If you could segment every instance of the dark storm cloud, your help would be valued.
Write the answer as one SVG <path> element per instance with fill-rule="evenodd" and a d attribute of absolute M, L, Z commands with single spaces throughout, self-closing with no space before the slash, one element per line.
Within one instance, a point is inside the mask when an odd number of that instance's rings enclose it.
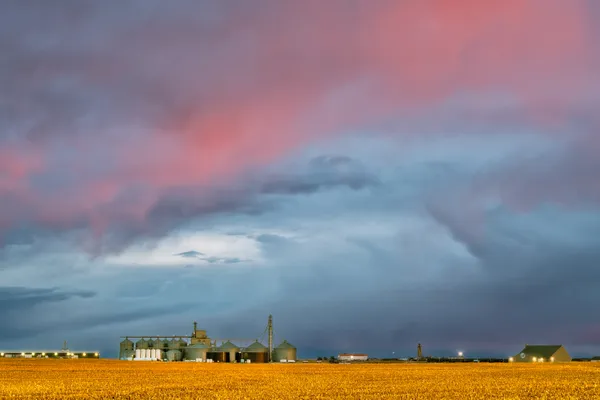
<path fill-rule="evenodd" d="M 90 299 L 97 294 L 91 291 L 64 291 L 57 288 L 37 288 L 15 287 L 0 287 L 0 319 L 9 323 L 4 323 L 0 328 L 0 338 L 6 339 L 18 337 L 26 333 L 32 334 L 23 322 L 29 318 L 33 318 L 36 307 L 50 303 L 62 303 L 74 298 Z"/>
<path fill-rule="evenodd" d="M 273 193 L 282 194 L 293 194 L 314 193 L 323 189 L 329 189 L 338 186 L 346 186 L 354 190 L 358 190 L 379 184 L 378 179 L 373 175 L 358 161 L 346 156 L 321 156 L 312 159 L 309 164 L 309 168 L 307 173 L 303 175 L 273 177 L 262 186 L 261 192 L 269 194 Z"/>
<path fill-rule="evenodd" d="M 276 285 L 280 289 L 276 300 L 237 314 L 226 315 L 223 319 L 234 318 L 245 326 L 258 329 L 260 324 L 251 320 L 256 315 L 274 313 L 277 340 L 289 339 L 307 355 L 321 355 L 343 351 L 364 351 L 384 357 L 388 350 L 407 356 L 414 355 L 417 341 L 424 344 L 427 354 L 453 355 L 458 348 L 479 356 L 489 355 L 504 356 L 515 354 L 524 343 L 563 343 L 575 354 L 589 354 L 582 346 L 599 344 L 590 334 L 598 331 L 598 322 L 592 311 L 600 299 L 596 289 L 600 281 L 600 219 L 596 210 L 573 211 L 557 206 L 543 206 L 524 214 L 500 207 L 483 212 L 482 226 L 465 235 L 461 217 L 466 217 L 460 205 L 447 204 L 445 209 L 432 215 L 432 223 L 439 228 L 436 235 L 446 229 L 453 245 L 445 250 L 422 239 L 416 253 L 403 245 L 400 235 L 385 241 L 362 237 L 359 231 L 349 235 L 348 246 L 339 248 L 341 242 L 332 241 L 322 248 L 312 241 L 300 243 L 284 239 L 285 246 L 266 247 L 267 254 L 278 267 Z M 256 238 L 262 245 L 281 242 L 280 236 L 272 235 Z M 439 217 L 446 214 L 457 216 L 453 219 Z M 460 253 L 460 246 L 472 251 Z M 442 237 L 437 236 L 433 244 L 438 244 Z M 413 235 L 423 234 L 417 229 Z M 239 335 L 239 328 L 231 327 Z"/>
<path fill-rule="evenodd" d="M 342 186 L 355 190 L 381 185 L 378 178 L 359 161 L 348 156 L 319 156 L 308 161 L 306 169 L 293 175 L 257 177 L 246 182 L 240 182 L 226 189 L 212 188 L 208 194 L 204 188 L 189 187 L 165 190 L 146 215 L 144 221 L 133 221 L 124 217 L 118 222 L 107 227 L 108 232 L 101 241 L 95 241 L 91 253 L 100 254 L 105 252 L 122 251 L 137 239 L 149 239 L 160 238 L 167 232 L 193 219 L 218 215 L 230 215 L 234 214 L 256 216 L 264 215 L 279 209 L 282 199 L 268 197 L 275 194 L 286 195 L 310 194 L 322 190 L 333 190 Z M 120 204 L 115 204 L 110 209 L 116 208 Z M 205 261 L 216 262 L 207 258 Z"/>
<path fill-rule="evenodd" d="M 0 287 L 0 309 L 5 310 L 11 308 L 20 310 L 30 308 L 38 304 L 48 302 L 58 302 L 67 300 L 73 297 L 89 298 L 94 296 L 95 292 L 83 291 L 62 291 L 57 288 L 37 288 L 15 287 Z"/>

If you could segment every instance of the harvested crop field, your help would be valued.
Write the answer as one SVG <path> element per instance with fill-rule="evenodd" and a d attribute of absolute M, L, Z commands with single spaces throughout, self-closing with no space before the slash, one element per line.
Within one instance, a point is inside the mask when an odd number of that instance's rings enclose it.
<path fill-rule="evenodd" d="M 221 364 L 132 362 L 105 360 L 12 360 L 0 359 L 0 398 L 5 399 L 259 399 L 323 399 L 327 398 L 352 399 L 488 399 L 492 398 L 513 399 L 539 398 L 550 399 L 577 399 L 600 398 L 600 363 L 538 364 L 369 364 L 351 365 L 329 364 L 249 364 Z"/>

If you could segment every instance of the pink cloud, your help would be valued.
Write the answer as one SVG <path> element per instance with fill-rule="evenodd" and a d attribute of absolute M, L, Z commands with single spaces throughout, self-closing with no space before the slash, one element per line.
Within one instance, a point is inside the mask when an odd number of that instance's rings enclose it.
<path fill-rule="evenodd" d="M 583 98 L 596 71 L 597 56 L 584 1 L 444 1 L 325 2 L 312 0 L 302 2 L 272 2 L 221 10 L 219 22 L 203 26 L 184 16 L 124 24 L 103 42 L 94 35 L 95 51 L 84 47 L 80 58 L 49 52 L 38 61 L 49 68 L 37 73 L 32 82 L 20 75 L 33 96 L 39 88 L 66 74 L 78 77 L 71 90 L 89 91 L 93 100 L 88 111 L 100 113 L 92 130 L 96 136 L 75 137 L 67 132 L 56 132 L 82 115 L 66 112 L 63 116 L 69 123 L 56 123 L 56 116 L 43 112 L 35 132 L 45 132 L 50 138 L 37 141 L 44 147 L 53 142 L 74 150 L 71 168 L 81 172 L 81 178 L 65 190 L 48 194 L 27 181 L 38 173 L 62 174 L 28 148 L 22 154 L 0 147 L 0 170 L 8 171 L 0 178 L 0 192 L 18 196 L 29 219 L 53 226 L 74 226 L 84 220 L 100 234 L 115 220 L 129 219 L 142 222 L 162 192 L 172 187 L 195 185 L 206 186 L 235 178 L 248 169 L 271 163 L 299 146 L 337 132 L 404 113 L 420 112 L 458 93 L 512 93 L 524 103 L 526 115 L 543 124 L 562 122 Z M 100 153 L 113 168 L 100 172 L 89 172 L 88 154 Z M 21 93 L 15 108 L 23 118 L 35 114 L 26 104 L 35 100 Z M 122 199 L 122 193 L 132 186 L 142 187 L 136 204 Z M 131 124 L 142 124 L 149 133 L 126 138 Z M 0 218 L 7 226 L 19 217 L 0 211 Z M 103 128 L 123 132 L 110 137 L 103 133 Z M 97 104 L 95 99 L 107 97 L 109 102 Z"/>

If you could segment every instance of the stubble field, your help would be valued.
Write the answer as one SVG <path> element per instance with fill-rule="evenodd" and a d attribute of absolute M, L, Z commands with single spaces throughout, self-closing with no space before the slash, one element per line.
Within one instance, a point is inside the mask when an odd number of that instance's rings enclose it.
<path fill-rule="evenodd" d="M 540 364 L 375 364 L 350 365 L 326 364 L 264 365 L 130 362 L 105 360 L 14 360 L 0 359 L 0 398 L 5 399 L 246 399 L 323 399 L 327 398 L 352 399 L 488 399 L 492 398 L 513 399 L 541 398 L 546 399 L 577 399 L 600 398 L 600 363 Z"/>

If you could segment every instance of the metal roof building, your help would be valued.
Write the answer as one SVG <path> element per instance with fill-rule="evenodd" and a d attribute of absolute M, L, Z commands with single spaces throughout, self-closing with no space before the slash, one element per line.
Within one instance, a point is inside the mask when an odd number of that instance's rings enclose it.
<path fill-rule="evenodd" d="M 58 350 L 48 349 L 50 350 L 0 350 L 0 358 L 80 358 L 97 359 L 101 356 L 97 350 L 85 351 L 72 351 L 67 346 L 67 342 L 65 341 L 62 349 Z"/>
<path fill-rule="evenodd" d="M 526 345 L 524 349 L 518 354 L 512 357 L 512 361 L 517 362 L 570 362 L 572 359 L 566 350 L 563 345 Z"/>
<path fill-rule="evenodd" d="M 343 361 L 367 361 L 368 359 L 368 355 L 363 353 L 341 353 L 343 354 L 338 354 L 338 360 Z"/>

